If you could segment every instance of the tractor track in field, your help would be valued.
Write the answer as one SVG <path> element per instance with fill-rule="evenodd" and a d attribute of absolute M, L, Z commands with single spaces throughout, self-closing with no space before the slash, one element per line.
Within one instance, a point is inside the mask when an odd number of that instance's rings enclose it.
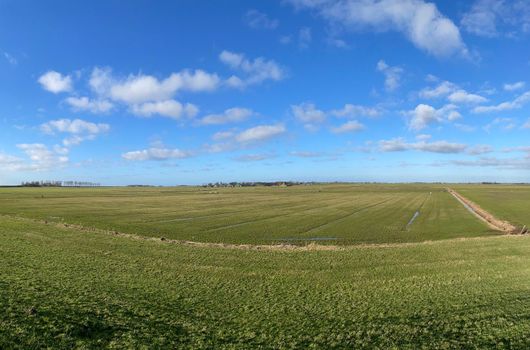
<path fill-rule="evenodd" d="M 386 243 L 364 243 L 344 245 L 325 245 L 313 243 L 305 245 L 283 244 L 275 244 L 271 245 L 261 244 L 244 244 L 201 242 L 193 241 L 168 239 L 160 237 L 145 236 L 111 230 L 107 230 L 75 224 L 52 222 L 41 219 L 35 219 L 13 215 L 0 214 L 0 218 L 5 218 L 23 222 L 27 222 L 51 226 L 64 230 L 74 231 L 84 233 L 90 233 L 101 234 L 140 241 L 153 242 L 161 244 L 170 244 L 201 248 L 214 248 L 240 250 L 271 251 L 298 252 L 307 251 L 344 251 L 356 249 L 398 248 L 414 247 L 415 246 L 441 244 L 445 242 L 471 241 L 489 239 L 500 239 L 510 237 L 517 237 L 526 238 L 526 236 L 518 235 L 503 235 L 479 237 L 465 237 L 441 240 L 430 240 L 418 242 Z"/>
<path fill-rule="evenodd" d="M 404 229 L 404 230 L 408 231 L 410 230 L 410 226 L 414 223 L 417 218 L 421 213 L 421 209 L 422 209 L 426 201 L 432 196 L 432 192 L 430 192 L 428 196 L 424 199 L 419 207 L 408 222 Z"/>
<path fill-rule="evenodd" d="M 526 227 L 518 228 L 514 225 L 506 221 L 501 220 L 497 218 L 490 213 L 483 209 L 477 204 L 463 196 L 451 188 L 447 188 L 447 191 L 461 203 L 467 209 L 478 218 L 486 223 L 490 228 L 509 234 L 523 234 L 527 232 Z"/>
<path fill-rule="evenodd" d="M 387 202 L 391 200 L 393 198 L 389 198 L 374 204 L 359 208 L 354 211 L 349 213 L 346 215 L 320 225 L 314 227 L 306 231 L 301 233 L 301 234 L 305 234 L 313 232 L 322 228 L 345 220 L 352 216 L 353 216 L 365 210 L 378 206 Z"/>

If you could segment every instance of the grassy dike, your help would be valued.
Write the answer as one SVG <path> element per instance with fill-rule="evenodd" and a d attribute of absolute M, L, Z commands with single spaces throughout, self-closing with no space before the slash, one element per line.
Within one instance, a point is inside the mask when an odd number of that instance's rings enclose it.
<path fill-rule="evenodd" d="M 394 348 L 530 348 L 530 238 L 521 236 L 476 238 L 382 247 L 349 247 L 336 251 L 263 251 L 187 246 L 65 229 L 24 220 L 0 217 L 0 348 L 195 348 Z"/>

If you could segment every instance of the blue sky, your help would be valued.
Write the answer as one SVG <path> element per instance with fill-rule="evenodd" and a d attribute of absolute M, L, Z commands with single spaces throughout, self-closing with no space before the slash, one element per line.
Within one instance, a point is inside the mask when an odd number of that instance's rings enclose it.
<path fill-rule="evenodd" d="M 251 1 L 133 1 L 0 1 L 0 184 L 13 184 L 29 180 L 71 180 L 100 182 L 109 185 L 136 184 L 199 184 L 217 181 L 491 181 L 520 182 L 530 180 L 530 5 L 527 1 L 321 0 Z"/>

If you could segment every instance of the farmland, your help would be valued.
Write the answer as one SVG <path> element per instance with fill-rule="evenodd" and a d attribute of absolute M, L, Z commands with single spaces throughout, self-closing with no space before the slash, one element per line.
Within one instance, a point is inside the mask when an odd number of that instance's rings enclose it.
<path fill-rule="evenodd" d="M 516 225 L 521 226 L 525 225 L 530 227 L 530 186 L 526 185 L 490 185 L 486 186 L 474 185 L 461 185 L 456 188 L 460 193 L 478 204 L 483 208 L 501 219 L 511 222 Z"/>
<path fill-rule="evenodd" d="M 416 242 L 421 241 L 462 237 L 472 237 L 497 234 L 475 218 L 441 186 L 423 185 L 345 185 L 332 185 L 297 186 L 286 188 L 227 188 L 211 189 L 195 187 L 160 188 L 97 188 L 93 189 L 41 188 L 33 189 L 29 188 L 7 189 L 0 191 L 0 213 L 57 222 L 63 222 L 154 237 L 205 242 L 245 244 L 275 244 L 279 243 L 304 244 L 310 241 L 317 241 L 321 244 L 338 244 Z"/>
<path fill-rule="evenodd" d="M 492 230 L 468 211 L 439 185 L 349 185 L 345 184 L 283 188 L 241 188 L 209 189 L 194 187 L 162 188 L 94 188 L 90 189 L 34 188 L 0 189 L 0 348 L 244 348 L 401 348 L 486 348 L 517 349 L 530 348 L 530 240 L 528 235 L 505 235 Z M 498 189 L 491 187 L 453 186 L 486 209 L 488 196 L 480 193 Z M 250 246 L 195 244 L 169 240 L 169 238 L 213 243 L 284 244 L 255 249 Z M 530 199 L 515 191 L 513 195 L 528 205 Z"/>
<path fill-rule="evenodd" d="M 105 234 L 80 232 L 72 228 L 64 228 L 2 217 L 0 223 L 0 348 L 95 348 L 99 347 L 122 348 L 152 347 L 157 348 L 308 348 L 375 348 L 528 348 L 530 327 L 530 240 L 523 236 L 501 236 L 464 240 L 449 240 L 392 247 L 349 247 L 336 251 L 262 251 L 186 246 L 155 241 L 141 241 Z"/>

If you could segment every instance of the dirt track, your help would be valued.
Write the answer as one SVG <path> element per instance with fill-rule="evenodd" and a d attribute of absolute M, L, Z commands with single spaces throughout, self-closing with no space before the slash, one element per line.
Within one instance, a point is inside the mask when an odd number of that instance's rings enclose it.
<path fill-rule="evenodd" d="M 506 221 L 498 219 L 475 203 L 464 197 L 452 189 L 448 188 L 448 192 L 452 195 L 465 206 L 476 216 L 480 219 L 486 222 L 491 228 L 507 233 L 511 234 L 515 234 L 520 233 L 521 230 L 518 230 L 517 227 Z"/>

